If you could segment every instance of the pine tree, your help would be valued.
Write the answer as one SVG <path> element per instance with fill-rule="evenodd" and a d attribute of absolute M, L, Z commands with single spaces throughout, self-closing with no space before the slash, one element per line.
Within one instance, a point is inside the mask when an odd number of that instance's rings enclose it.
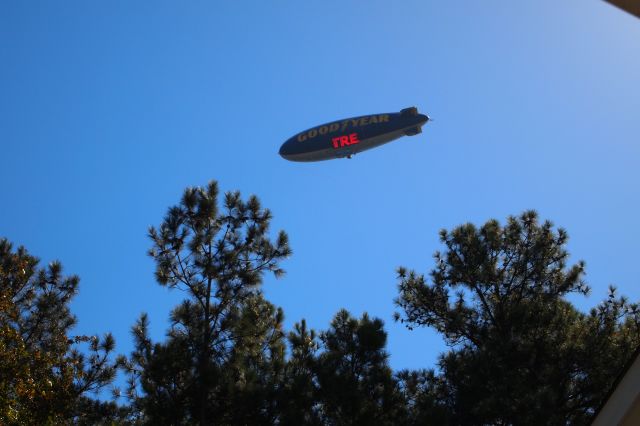
<path fill-rule="evenodd" d="M 127 363 L 130 380 L 129 393 L 140 420 L 151 423 L 180 424 L 231 424 L 242 420 L 235 417 L 244 413 L 237 405 L 251 398 L 267 398 L 263 392 L 270 388 L 283 367 L 284 335 L 281 330 L 282 312 L 264 300 L 259 290 L 263 275 L 268 271 L 279 277 L 283 272 L 278 263 L 291 254 L 286 233 L 281 230 L 274 242 L 268 238 L 271 211 L 262 208 L 255 195 L 243 202 L 238 191 L 225 193 L 223 206 L 218 206 L 218 185 L 212 181 L 206 188 L 186 188 L 180 203 L 170 209 L 159 228 L 150 227 L 149 234 L 153 244 L 149 252 L 156 264 L 156 278 L 159 284 L 183 291 L 187 298 L 171 312 L 171 325 L 166 343 L 152 343 L 148 337 L 146 315 L 133 327 L 136 348 Z M 265 423 L 274 415 L 268 406 L 253 406 L 249 410 L 259 411 Z"/>
<path fill-rule="evenodd" d="M 283 389 L 280 395 L 278 424 L 289 425 L 401 425 L 406 423 L 407 417 L 403 396 L 388 364 L 388 355 L 385 350 L 387 334 L 384 330 L 382 319 L 371 318 L 365 313 L 360 319 L 354 318 L 345 310 L 341 310 L 334 317 L 328 330 L 316 335 L 315 330 L 309 330 L 304 319 L 289 333 L 290 355 L 287 363 Z"/>
<path fill-rule="evenodd" d="M 279 422 L 283 425 L 322 425 L 321 409 L 322 405 L 319 396 L 318 380 L 316 375 L 317 357 L 320 346 L 315 330 L 307 328 L 306 320 L 302 319 L 300 323 L 294 324 L 294 330 L 289 333 L 288 338 L 290 349 L 290 355 L 285 367 L 285 373 L 281 390 L 279 394 L 278 409 L 280 416 Z"/>
<path fill-rule="evenodd" d="M 318 400 L 321 405 L 323 423 L 335 425 L 390 425 L 401 424 L 403 416 L 403 403 L 398 387 L 388 363 L 388 355 L 385 350 L 387 335 L 383 327 L 383 321 L 377 318 L 371 319 L 366 313 L 359 319 L 354 318 L 345 310 L 341 310 L 335 316 L 329 329 L 320 335 L 324 351 L 320 353 L 315 362 L 315 373 L 318 385 Z"/>
<path fill-rule="evenodd" d="M 399 296 L 396 301 L 402 312 L 395 317 L 410 327 L 429 326 L 440 332 L 451 349 L 439 358 L 439 375 L 432 371 L 412 376 L 403 372 L 404 387 L 412 399 L 416 418 L 432 414 L 444 424 L 586 424 L 621 368 L 640 342 L 640 317 L 637 305 L 616 297 L 614 290 L 606 301 L 588 314 L 579 313 L 564 297 L 572 293 L 587 295 L 589 289 L 583 280 L 584 262 L 568 266 L 567 233 L 547 222 L 540 224 L 536 212 L 529 211 L 516 218 L 511 216 L 504 228 L 494 219 L 478 228 L 468 223 L 449 232 L 443 230 L 440 237 L 447 251 L 435 254 L 436 267 L 431 272 L 431 283 L 421 274 L 399 268 Z"/>
<path fill-rule="evenodd" d="M 114 409 L 108 404 L 93 400 L 86 395 L 102 388 L 111 382 L 115 374 L 116 364 L 109 359 L 115 345 L 113 337 L 108 333 L 101 339 L 94 336 L 74 336 L 69 333 L 77 321 L 68 306 L 77 291 L 79 280 L 77 276 L 63 276 L 60 262 L 52 262 L 45 268 L 38 268 L 39 260 L 29 254 L 25 248 L 20 247 L 14 252 L 10 241 L 0 238 L 0 361 L 0 424 L 59 424 L 73 421 L 81 424 L 83 419 L 94 414 L 97 410 Z M 88 350 L 80 350 L 83 343 L 89 344 Z"/>

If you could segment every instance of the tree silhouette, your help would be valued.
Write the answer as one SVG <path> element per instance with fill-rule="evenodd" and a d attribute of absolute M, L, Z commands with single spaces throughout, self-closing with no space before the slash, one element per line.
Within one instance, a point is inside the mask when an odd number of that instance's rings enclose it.
<path fill-rule="evenodd" d="M 397 384 L 388 363 L 388 355 L 385 350 L 387 335 L 383 327 L 383 321 L 377 318 L 371 319 L 366 313 L 359 319 L 352 318 L 346 310 L 341 310 L 335 316 L 329 329 L 319 335 L 325 349 L 317 358 L 315 369 L 318 385 L 318 399 L 321 403 L 323 423 L 335 425 L 367 425 L 371 424 L 384 425 L 400 424 L 404 414 L 402 401 Z"/>
<path fill-rule="evenodd" d="M 77 276 L 62 276 L 62 265 L 58 262 L 52 262 L 45 268 L 38 268 L 39 260 L 29 254 L 25 248 L 21 247 L 14 251 L 11 243 L 5 239 L 0 239 L 0 361 L 0 424 L 26 424 L 65 423 L 71 421 L 82 423 L 84 418 L 94 415 L 96 411 L 113 412 L 114 406 L 88 398 L 87 394 L 102 388 L 111 382 L 115 374 L 116 364 L 109 359 L 115 345 L 113 337 L 108 333 L 101 339 L 94 336 L 72 336 L 70 332 L 76 321 L 69 308 L 69 303 L 77 292 L 79 280 Z M 88 350 L 80 350 L 79 344 L 88 343 Z"/>
<path fill-rule="evenodd" d="M 444 253 L 436 252 L 430 284 L 423 275 L 403 268 L 398 269 L 400 295 L 395 302 L 402 311 L 395 316 L 409 327 L 430 326 L 440 332 L 451 349 L 440 357 L 439 366 L 441 374 L 426 372 L 421 377 L 404 374 L 417 410 L 440 412 L 442 424 L 582 424 L 587 422 L 627 359 L 640 342 L 638 306 L 616 296 L 613 289 L 607 301 L 587 315 L 580 313 L 564 297 L 570 293 L 587 294 L 589 290 L 583 280 L 584 262 L 568 266 L 567 233 L 547 222 L 540 224 L 536 212 L 529 211 L 516 218 L 511 216 L 503 228 L 495 219 L 478 228 L 468 223 L 449 232 L 441 231 L 441 240 L 447 249 Z"/>
<path fill-rule="evenodd" d="M 187 298 L 171 312 L 171 325 L 166 342 L 153 344 L 147 336 L 147 318 L 143 315 L 133 329 L 136 347 L 127 364 L 130 380 L 129 393 L 139 411 L 148 422 L 177 424 L 190 423 L 234 423 L 241 410 L 236 406 L 248 394 L 256 396 L 255 382 L 267 380 L 265 369 L 281 369 L 284 336 L 281 330 L 282 313 L 264 300 L 259 290 L 264 272 L 271 272 L 278 278 L 283 272 L 278 263 L 291 254 L 286 233 L 281 230 L 274 242 L 268 238 L 271 211 L 262 208 L 258 199 L 252 195 L 245 203 L 238 192 L 226 192 L 222 207 L 218 206 L 218 185 L 212 181 L 206 188 L 186 188 L 179 205 L 171 207 L 159 228 L 150 227 L 149 236 L 154 244 L 148 253 L 156 263 L 156 278 L 159 284 L 183 291 Z"/>

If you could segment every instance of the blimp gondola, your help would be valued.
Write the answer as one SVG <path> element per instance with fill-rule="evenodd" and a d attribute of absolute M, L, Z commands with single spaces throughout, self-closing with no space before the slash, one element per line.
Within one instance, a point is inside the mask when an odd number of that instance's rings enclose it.
<path fill-rule="evenodd" d="M 309 162 L 327 160 L 338 158 L 350 158 L 356 154 L 382 145 L 404 136 L 412 136 L 421 133 L 423 125 L 427 123 L 430 119 L 427 115 L 419 113 L 416 107 L 404 108 L 398 113 L 385 113 L 361 116 L 338 120 L 310 128 L 291 137 L 280 148 L 279 153 L 284 159 L 299 162 Z"/>

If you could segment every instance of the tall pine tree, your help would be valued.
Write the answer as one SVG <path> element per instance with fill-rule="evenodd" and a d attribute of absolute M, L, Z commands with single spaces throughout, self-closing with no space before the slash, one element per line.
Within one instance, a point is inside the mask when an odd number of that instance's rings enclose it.
<path fill-rule="evenodd" d="M 586 315 L 578 311 L 564 298 L 571 293 L 586 295 L 589 290 L 583 280 L 584 262 L 568 265 L 567 233 L 548 222 L 539 223 L 536 212 L 529 211 L 518 217 L 510 217 L 504 227 L 493 219 L 479 228 L 469 223 L 449 232 L 442 230 L 441 240 L 447 250 L 435 254 L 436 264 L 428 280 L 424 275 L 399 268 L 399 295 L 396 302 L 401 311 L 396 317 L 409 327 L 430 326 L 440 332 L 451 349 L 439 359 L 440 372 L 404 373 L 402 379 L 416 409 L 416 418 L 433 414 L 444 424 L 586 424 L 621 368 L 640 342 L 640 316 L 637 305 L 616 296 L 614 289 L 607 300 Z"/>
<path fill-rule="evenodd" d="M 284 336 L 281 330 L 282 312 L 264 300 L 260 292 L 263 274 L 270 271 L 277 277 L 283 273 L 279 263 L 291 254 L 286 233 L 280 231 L 274 242 L 269 238 L 270 210 L 262 208 L 258 199 L 253 195 L 244 202 L 238 192 L 227 192 L 220 207 L 217 182 L 212 182 L 207 187 L 187 188 L 179 204 L 170 208 L 162 224 L 148 231 L 153 244 L 148 254 L 156 261 L 156 278 L 159 284 L 183 291 L 187 298 L 171 312 L 171 325 L 166 343 L 152 343 L 147 334 L 147 320 L 144 315 L 133 328 L 136 348 L 126 364 L 130 375 L 130 393 L 139 418 L 150 423 L 187 424 L 236 424 L 254 413 L 254 421 L 269 423 L 273 415 L 269 402 L 275 400 L 265 389 L 273 388 L 283 366 Z"/>

